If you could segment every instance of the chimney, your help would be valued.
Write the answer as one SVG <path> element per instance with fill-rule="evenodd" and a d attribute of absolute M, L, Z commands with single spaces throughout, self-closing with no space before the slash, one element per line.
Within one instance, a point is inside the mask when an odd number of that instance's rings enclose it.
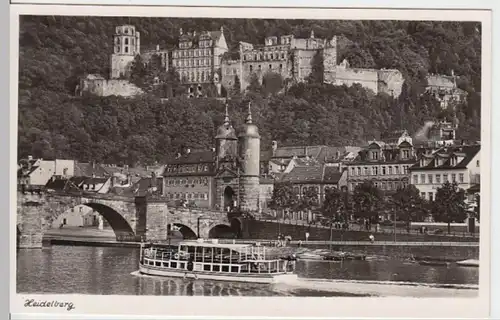
<path fill-rule="evenodd" d="M 179 35 L 183 35 L 183 30 L 181 27 L 179 30 Z"/>
<path fill-rule="evenodd" d="M 315 35 L 314 37 L 314 30 L 311 30 L 310 37 L 310 38 L 314 39 Z"/>
<path fill-rule="evenodd" d="M 159 51 L 160 50 L 160 46 L 158 43 L 156 46 L 156 51 Z"/>
<path fill-rule="evenodd" d="M 179 159 L 181 157 L 181 153 L 177 153 L 176 159 Z"/>
<path fill-rule="evenodd" d="M 196 31 L 193 31 L 193 37 L 196 37 Z"/>
<path fill-rule="evenodd" d="M 273 140 L 272 143 L 272 155 L 275 156 L 276 151 L 278 147 L 277 141 Z"/>
<path fill-rule="evenodd" d="M 29 161 L 33 160 L 33 156 L 31 155 L 29 155 L 28 158 Z"/>

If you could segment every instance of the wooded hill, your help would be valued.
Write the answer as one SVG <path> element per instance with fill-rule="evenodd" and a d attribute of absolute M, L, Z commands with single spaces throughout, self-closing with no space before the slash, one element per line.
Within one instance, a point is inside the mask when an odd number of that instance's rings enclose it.
<path fill-rule="evenodd" d="M 109 74 L 109 56 L 112 50 L 112 36 L 116 25 L 127 23 L 134 24 L 141 33 L 141 43 L 146 47 L 175 47 L 180 26 L 186 31 L 203 30 L 219 30 L 222 24 L 229 47 L 234 47 L 238 41 L 262 43 L 266 35 L 293 34 L 306 37 L 313 28 L 316 37 L 329 38 L 335 35 L 340 36 L 339 61 L 346 57 L 354 67 L 396 68 L 402 71 L 406 80 L 402 95 L 396 100 L 384 94 L 374 95 L 359 86 L 349 88 L 311 82 L 292 86 L 285 95 L 277 94 L 265 88 L 254 87 L 246 97 L 236 97 L 230 101 L 231 118 L 236 126 L 242 123 L 249 99 L 254 101 L 254 116 L 261 131 L 263 148 L 276 139 L 280 145 L 307 144 L 327 144 L 332 145 L 361 144 L 389 130 L 405 128 L 414 133 L 426 120 L 453 115 L 451 110 L 442 111 L 434 98 L 422 94 L 426 84 L 425 77 L 428 72 L 450 74 L 452 70 L 460 77 L 459 86 L 469 93 L 468 103 L 456 107 L 456 115 L 460 122 L 458 136 L 462 139 L 478 140 L 480 136 L 481 23 L 443 22 L 282 20 L 123 18 L 36 16 L 22 16 L 20 26 L 19 99 L 19 157 L 30 155 L 47 158 L 60 157 L 111 163 L 146 164 L 164 160 L 184 146 L 195 148 L 212 148 L 215 128 L 222 122 L 224 106 L 215 99 L 188 99 L 177 97 L 162 102 L 153 95 L 131 99 L 116 97 L 74 97 L 74 90 L 80 76 L 87 73 Z"/>

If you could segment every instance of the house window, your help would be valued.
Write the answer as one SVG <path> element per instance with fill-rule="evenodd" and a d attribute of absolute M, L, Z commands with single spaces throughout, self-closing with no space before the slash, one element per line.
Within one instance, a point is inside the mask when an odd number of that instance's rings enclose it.
<path fill-rule="evenodd" d="M 424 200 L 425 198 L 426 193 L 424 192 L 423 193 L 422 191 L 421 196 Z"/>
<path fill-rule="evenodd" d="M 386 188 L 386 182 L 382 182 L 381 188 L 383 189 L 381 190 L 385 190 Z"/>
<path fill-rule="evenodd" d="M 441 175 L 440 174 L 436 174 L 435 179 L 436 177 L 436 183 L 439 184 L 441 183 Z"/>
<path fill-rule="evenodd" d="M 408 159 L 409 157 L 409 150 L 404 150 L 402 151 L 403 159 Z"/>
<path fill-rule="evenodd" d="M 378 152 L 377 151 L 373 151 L 372 154 L 372 160 L 378 160 Z"/>
<path fill-rule="evenodd" d="M 421 174 L 420 179 L 421 179 L 421 183 L 424 184 L 425 184 L 425 174 Z"/>
<path fill-rule="evenodd" d="M 394 168 L 395 172 L 395 174 L 399 174 L 399 166 L 395 166 Z"/>
<path fill-rule="evenodd" d="M 444 183 L 448 182 L 448 174 L 443 174 L 443 183 Z"/>
<path fill-rule="evenodd" d="M 361 167 L 358 167 L 357 169 L 358 175 L 361 175 L 362 172 Z"/>
<path fill-rule="evenodd" d="M 351 168 L 351 173 L 354 177 L 355 173 L 355 168 L 353 168 L 355 167 Z"/>
<path fill-rule="evenodd" d="M 418 184 L 418 175 L 413 175 L 413 182 L 414 184 Z"/>
<path fill-rule="evenodd" d="M 433 201 L 433 193 L 432 192 L 428 192 L 428 200 Z"/>
<path fill-rule="evenodd" d="M 464 175 L 465 174 L 461 173 L 459 175 L 459 182 L 462 183 L 464 182 Z"/>
<path fill-rule="evenodd" d="M 368 167 L 364 167 L 364 175 L 369 175 L 369 168 Z"/>
<path fill-rule="evenodd" d="M 433 184 L 433 176 L 434 175 L 430 174 L 428 176 L 428 182 L 429 184 Z"/>
<path fill-rule="evenodd" d="M 382 175 L 386 175 L 386 168 L 384 165 L 382 168 Z"/>
<path fill-rule="evenodd" d="M 452 182 L 456 182 L 456 174 L 452 174 Z"/>

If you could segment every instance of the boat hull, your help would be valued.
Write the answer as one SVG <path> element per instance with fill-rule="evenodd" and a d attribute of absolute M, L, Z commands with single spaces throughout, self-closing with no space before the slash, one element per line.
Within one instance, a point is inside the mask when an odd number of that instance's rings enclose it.
<path fill-rule="evenodd" d="M 296 280 L 298 275 L 292 273 L 272 274 L 252 274 L 254 273 L 246 274 L 242 273 L 234 274 L 229 273 L 225 274 L 221 273 L 197 271 L 186 271 L 175 269 L 166 268 L 151 266 L 139 265 L 139 272 L 143 274 L 155 276 L 170 277 L 195 279 L 223 281 L 242 282 L 259 283 L 266 284 L 279 283 Z"/>

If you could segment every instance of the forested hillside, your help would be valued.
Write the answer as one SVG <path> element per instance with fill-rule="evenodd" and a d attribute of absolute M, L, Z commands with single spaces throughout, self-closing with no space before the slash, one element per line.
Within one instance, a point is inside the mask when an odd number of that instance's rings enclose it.
<path fill-rule="evenodd" d="M 214 99 L 190 100 L 178 97 L 163 102 L 152 96 L 130 99 L 115 97 L 102 98 L 73 96 L 78 77 L 87 72 L 108 75 L 113 29 L 118 24 L 129 23 L 135 25 L 141 33 L 141 43 L 146 47 L 153 47 L 158 43 L 163 47 L 174 47 L 180 26 L 186 31 L 219 29 L 222 24 L 230 47 L 234 47 L 238 40 L 261 44 L 265 35 L 290 33 L 306 37 L 313 28 L 316 37 L 339 36 L 339 61 L 346 57 L 354 67 L 396 68 L 402 71 L 406 79 L 402 96 L 396 100 L 382 94 L 376 96 L 357 86 L 346 88 L 316 83 L 298 84 L 288 89 L 286 95 L 269 93 L 265 88 L 254 87 L 249 95 L 232 99 L 229 109 L 235 126 L 241 124 L 248 100 L 254 100 L 254 115 L 263 136 L 262 146 L 269 145 L 271 140 L 277 140 L 281 145 L 304 144 L 325 144 L 334 145 L 357 144 L 379 137 L 381 133 L 403 127 L 414 133 L 427 120 L 440 116 L 450 115 L 452 111 L 441 111 L 435 99 L 421 94 L 425 86 L 425 76 L 428 72 L 450 74 L 452 70 L 460 77 L 459 86 L 469 93 L 468 103 L 457 107 L 457 116 L 460 121 L 459 139 L 479 139 L 481 74 L 481 27 L 479 23 L 431 22 L 283 20 L 111 18 L 86 17 L 22 16 L 20 28 L 19 95 L 19 158 L 29 154 L 46 158 L 57 157 L 117 163 L 150 163 L 163 160 L 183 146 L 194 148 L 212 147 L 214 131 L 223 119 L 223 105 Z"/>

